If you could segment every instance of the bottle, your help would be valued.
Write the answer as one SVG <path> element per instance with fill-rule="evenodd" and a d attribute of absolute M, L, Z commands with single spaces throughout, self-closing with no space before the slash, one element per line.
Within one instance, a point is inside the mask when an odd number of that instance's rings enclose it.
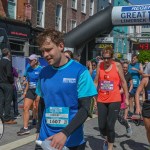
<path fill-rule="evenodd" d="M 41 146 L 43 149 L 44 150 L 57 150 L 57 149 L 50 146 L 51 141 L 46 139 L 45 141 L 36 140 L 36 144 Z M 65 145 L 62 150 L 69 150 Z"/>

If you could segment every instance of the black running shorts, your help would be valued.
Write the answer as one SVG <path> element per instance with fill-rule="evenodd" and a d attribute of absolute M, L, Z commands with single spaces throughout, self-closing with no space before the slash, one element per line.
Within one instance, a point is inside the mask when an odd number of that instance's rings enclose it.
<path fill-rule="evenodd" d="M 150 101 L 146 101 L 143 103 L 142 112 L 142 116 L 145 118 L 150 118 Z"/>
<path fill-rule="evenodd" d="M 36 96 L 35 90 L 37 89 L 28 89 L 27 93 L 26 94 L 25 98 L 28 98 L 34 101 L 35 100 L 37 95 Z"/>

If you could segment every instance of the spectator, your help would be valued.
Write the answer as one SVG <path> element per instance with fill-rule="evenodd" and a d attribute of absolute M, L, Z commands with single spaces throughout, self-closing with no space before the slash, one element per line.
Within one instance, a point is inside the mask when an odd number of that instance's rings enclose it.
<path fill-rule="evenodd" d="M 12 116 L 11 115 L 11 104 L 13 97 L 13 88 L 12 84 L 14 83 L 14 78 L 12 72 L 12 71 L 11 54 L 9 50 L 10 49 L 4 48 L 2 51 L 2 57 L 3 57 L 0 61 L 0 117 L 2 117 L 4 121 L 5 124 L 16 124 L 17 122 L 13 120 Z"/>

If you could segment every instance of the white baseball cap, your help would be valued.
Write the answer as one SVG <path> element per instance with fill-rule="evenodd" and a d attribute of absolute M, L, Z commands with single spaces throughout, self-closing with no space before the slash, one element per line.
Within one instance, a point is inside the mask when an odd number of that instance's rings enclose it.
<path fill-rule="evenodd" d="M 38 60 L 38 56 L 35 54 L 33 54 L 29 56 L 28 59 L 31 60 Z"/>

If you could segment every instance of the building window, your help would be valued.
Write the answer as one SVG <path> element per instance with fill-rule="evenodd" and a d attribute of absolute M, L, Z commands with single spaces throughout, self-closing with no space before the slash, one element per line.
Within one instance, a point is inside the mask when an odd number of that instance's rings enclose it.
<path fill-rule="evenodd" d="M 38 7 L 37 5 L 37 26 L 43 27 L 44 29 L 44 24 L 45 18 L 44 20 L 45 12 L 45 0 L 38 0 L 37 3 Z"/>
<path fill-rule="evenodd" d="M 75 9 L 77 9 L 77 0 L 72 0 L 71 6 L 72 5 L 71 7 Z"/>
<path fill-rule="evenodd" d="M 76 27 L 76 23 L 77 25 L 76 20 L 71 20 L 71 25 L 70 30 L 71 30 Z"/>
<path fill-rule="evenodd" d="M 81 5 L 81 12 L 86 13 L 86 0 L 82 0 Z"/>
<path fill-rule="evenodd" d="M 142 28 L 150 28 L 150 25 L 143 25 Z"/>
<path fill-rule="evenodd" d="M 94 0 L 90 0 L 90 11 L 89 15 L 92 16 L 94 13 Z"/>
<path fill-rule="evenodd" d="M 55 25 L 55 29 L 59 31 L 63 30 L 62 29 L 62 6 L 58 4 L 56 7 L 56 12 Z"/>
<path fill-rule="evenodd" d="M 16 19 L 16 9 L 17 7 L 16 6 L 17 0 L 8 0 L 8 11 L 7 9 L 8 13 L 8 17 L 11 18 Z"/>

